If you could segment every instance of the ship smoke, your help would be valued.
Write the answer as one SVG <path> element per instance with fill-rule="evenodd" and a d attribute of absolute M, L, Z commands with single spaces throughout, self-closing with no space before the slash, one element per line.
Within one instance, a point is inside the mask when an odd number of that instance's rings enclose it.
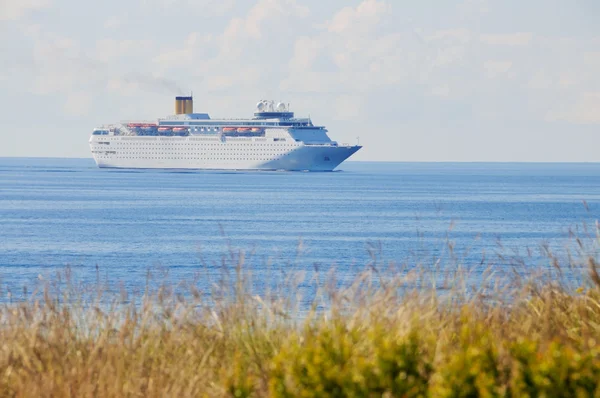
<path fill-rule="evenodd" d="M 145 91 L 171 95 L 185 95 L 185 92 L 177 82 L 171 79 L 161 77 L 157 77 L 140 74 L 130 74 L 122 79 L 123 81 L 128 84 L 136 85 L 140 90 Z"/>

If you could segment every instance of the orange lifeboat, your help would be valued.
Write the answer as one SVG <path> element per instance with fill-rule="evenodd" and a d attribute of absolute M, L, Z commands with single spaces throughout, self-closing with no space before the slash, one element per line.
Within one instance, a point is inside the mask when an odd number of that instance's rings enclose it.
<path fill-rule="evenodd" d="M 223 130 L 223 132 L 232 132 L 236 131 L 236 128 L 232 127 L 224 127 Z"/>
<path fill-rule="evenodd" d="M 188 129 L 189 128 L 181 127 L 175 127 L 174 126 L 173 131 L 178 132 L 187 131 Z"/>
<path fill-rule="evenodd" d="M 261 132 L 264 130 L 261 128 L 252 128 L 251 131 L 254 132 Z"/>
<path fill-rule="evenodd" d="M 166 131 L 170 131 L 171 129 L 171 127 L 159 127 L 158 130 L 159 131 L 163 132 Z"/>
<path fill-rule="evenodd" d="M 237 129 L 237 132 L 243 133 L 248 132 L 252 129 L 249 128 L 241 127 Z"/>

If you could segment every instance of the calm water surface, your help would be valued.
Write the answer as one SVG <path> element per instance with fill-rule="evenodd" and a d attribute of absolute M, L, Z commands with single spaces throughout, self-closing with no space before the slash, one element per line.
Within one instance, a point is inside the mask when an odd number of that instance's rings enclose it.
<path fill-rule="evenodd" d="M 532 269 L 543 265 L 538 248 L 545 242 L 559 253 L 569 241 L 569 230 L 578 228 L 583 236 L 582 224 L 592 225 L 600 216 L 600 164 L 542 164 L 376 163 L 346 162 L 337 173 L 250 172 L 186 172 L 101 170 L 89 159 L 36 159 L 0 158 L 0 282 L 4 289 L 15 289 L 70 266 L 82 280 L 94 281 L 97 276 L 96 265 L 103 276 L 128 288 L 143 287 L 148 269 L 168 270 L 169 278 L 183 281 L 197 274 L 219 270 L 229 250 L 243 250 L 256 278 L 266 273 L 335 268 L 339 280 L 350 279 L 376 256 L 377 261 L 413 264 L 419 261 L 432 262 L 438 256 L 447 256 L 446 239 L 453 240 L 460 263 L 478 264 L 483 256 L 500 270 L 510 265 L 495 254 L 532 249 L 533 256 L 527 263 Z"/>

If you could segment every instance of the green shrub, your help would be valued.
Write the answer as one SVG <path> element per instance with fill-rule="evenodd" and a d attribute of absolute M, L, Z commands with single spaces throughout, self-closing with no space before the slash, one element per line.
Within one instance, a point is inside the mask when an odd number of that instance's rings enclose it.
<path fill-rule="evenodd" d="M 500 397 L 505 395 L 505 381 L 507 377 L 506 373 L 499 361 L 498 347 L 490 331 L 486 330 L 483 324 L 470 322 L 468 318 L 463 317 L 464 324 L 456 341 L 450 341 L 445 348 L 446 352 L 437 367 L 436 382 L 429 393 L 431 397 Z"/>
<path fill-rule="evenodd" d="M 316 328 L 306 329 L 303 334 L 293 337 L 275 359 L 271 382 L 271 394 L 276 397 L 362 397 L 388 395 L 402 397 L 422 397 L 426 396 L 428 382 L 432 369 L 427 353 L 422 350 L 422 346 L 417 334 L 413 333 L 403 338 L 397 338 L 393 330 L 386 330 L 380 327 L 369 330 L 360 330 L 356 328 L 346 328 L 342 323 L 334 323 L 331 327 L 326 325 Z"/>
<path fill-rule="evenodd" d="M 275 359 L 271 381 L 271 391 L 274 397 L 312 397 L 316 396 L 329 397 L 365 396 L 368 392 L 364 375 L 364 371 L 367 365 L 363 346 L 359 347 L 361 337 L 359 332 L 345 327 L 342 323 L 336 322 L 329 326 L 325 325 L 320 328 L 306 328 L 303 334 L 292 337 Z"/>
<path fill-rule="evenodd" d="M 527 341 L 515 343 L 511 350 L 514 360 L 511 387 L 512 396 L 518 397 L 544 397 L 548 398 L 559 397 L 600 397 L 600 363 L 597 352 L 591 352 L 579 353 L 570 347 L 565 346 L 557 342 L 553 342 L 543 351 L 538 350 L 538 344 Z"/>
<path fill-rule="evenodd" d="M 374 361 L 373 373 L 369 375 L 367 384 L 372 393 L 389 393 L 395 397 L 423 397 L 427 395 L 428 383 L 433 371 L 431 355 L 426 344 L 416 331 L 412 331 L 405 339 L 396 337 L 394 331 L 378 327 L 373 338 L 375 356 Z"/>

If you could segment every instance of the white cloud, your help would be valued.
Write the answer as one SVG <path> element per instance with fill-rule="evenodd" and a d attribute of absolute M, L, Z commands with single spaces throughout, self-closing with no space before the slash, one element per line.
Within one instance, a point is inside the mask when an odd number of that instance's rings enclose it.
<path fill-rule="evenodd" d="M 554 82 L 551 76 L 547 72 L 543 71 L 536 71 L 529 79 L 527 83 L 527 87 L 533 89 L 542 90 L 546 89 L 550 89 L 554 86 Z"/>
<path fill-rule="evenodd" d="M 340 34 L 346 34 L 351 33 L 357 35 L 369 31 L 381 22 L 382 18 L 391 10 L 391 6 L 386 1 L 370 0 L 365 0 L 356 7 L 346 7 L 336 13 L 328 24 L 328 31 Z"/>
<path fill-rule="evenodd" d="M 277 35 L 285 32 L 285 23 L 292 18 L 303 18 L 308 16 L 309 11 L 306 7 L 299 5 L 296 0 L 259 0 L 249 11 L 247 15 L 243 18 L 233 18 L 227 26 L 221 38 L 221 45 L 226 47 L 223 52 L 231 52 L 232 47 L 239 47 L 238 42 L 246 42 L 253 39 L 264 39 L 263 45 L 269 45 L 277 40 Z M 263 37 L 263 31 L 267 29 L 273 34 L 268 37 Z"/>
<path fill-rule="evenodd" d="M 491 7 L 488 0 L 464 0 L 458 7 L 462 14 L 462 15 L 467 17 L 474 16 L 479 19 L 481 15 L 489 12 Z"/>
<path fill-rule="evenodd" d="M 568 73 L 563 73 L 560 77 L 558 81 L 558 85 L 560 88 L 567 89 L 576 86 L 578 82 L 578 78 L 574 75 L 573 74 L 566 72 Z"/>
<path fill-rule="evenodd" d="M 552 111 L 547 114 L 547 120 L 554 121 L 564 121 L 577 124 L 600 124 L 600 112 L 598 111 L 600 108 L 600 92 L 590 92 L 582 94 L 575 104 L 565 111 Z"/>
<path fill-rule="evenodd" d="M 273 87 L 277 85 L 277 75 L 286 53 L 286 46 L 293 41 L 292 37 L 296 34 L 296 23 L 309 15 L 309 9 L 295 0 L 258 0 L 243 17 L 232 17 L 224 26 L 222 32 L 215 34 L 207 34 L 194 31 L 189 33 L 183 45 L 174 48 L 171 44 L 156 52 L 152 60 L 154 65 L 161 74 L 165 75 L 186 71 L 190 76 L 185 83 L 210 91 L 226 91 L 236 87 L 240 89 Z"/>
<path fill-rule="evenodd" d="M 245 20 L 242 22 L 244 27 L 243 32 L 251 37 L 255 39 L 259 39 L 263 37 L 264 24 L 270 19 L 285 18 L 294 16 L 302 18 L 307 16 L 309 12 L 308 8 L 300 5 L 294 0 L 259 0 L 255 6 L 251 8 Z M 235 20 L 235 23 L 240 22 Z"/>
<path fill-rule="evenodd" d="M 85 80 L 86 80 L 86 74 L 92 75 L 87 77 L 87 82 L 93 80 L 92 65 L 87 65 L 82 62 L 83 56 L 79 42 L 71 38 L 46 32 L 39 32 L 34 40 L 33 49 L 33 56 L 34 68 L 36 72 L 35 77 L 32 81 L 34 90 L 40 94 L 47 94 L 63 92 L 69 92 Z"/>
<path fill-rule="evenodd" d="M 502 34 L 497 34 L 493 35 L 489 34 L 485 34 L 480 36 L 480 41 L 486 44 L 493 45 L 518 46 L 524 46 L 530 44 L 534 34 L 527 32 L 522 33 Z"/>
<path fill-rule="evenodd" d="M 237 2 L 234 0 L 138 0 L 141 7 L 149 12 L 154 12 L 158 11 L 162 14 L 166 12 L 170 12 L 179 13 L 183 11 L 186 12 L 194 12 L 202 16 L 219 16 L 231 11 Z"/>
<path fill-rule="evenodd" d="M 105 20 L 105 21 L 103 25 L 105 29 L 116 29 L 120 27 L 124 22 L 124 18 L 117 16 L 112 16 Z"/>
<path fill-rule="evenodd" d="M 447 85 L 443 85 L 439 86 L 436 86 L 432 87 L 431 92 L 432 95 L 439 97 L 448 97 L 450 94 L 450 87 Z"/>
<path fill-rule="evenodd" d="M 584 60 L 585 64 L 591 67 L 593 67 L 600 68 L 600 51 L 589 51 L 584 53 Z"/>
<path fill-rule="evenodd" d="M 363 106 L 364 99 L 358 95 L 343 95 L 337 97 L 332 105 L 333 105 L 335 112 L 335 118 L 342 120 L 352 120 L 361 119 L 363 115 L 361 111 Z"/>
<path fill-rule="evenodd" d="M 297 38 L 294 47 L 294 53 L 289 63 L 291 69 L 298 71 L 306 70 L 312 67 L 319 54 L 326 44 L 317 38 L 313 38 L 305 36 Z"/>
<path fill-rule="evenodd" d="M 91 56 L 103 62 L 108 63 L 124 57 L 134 57 L 150 53 L 153 48 L 152 42 L 148 40 L 137 40 L 125 39 L 121 40 L 113 39 L 100 39 L 96 41 L 96 45 L 94 51 Z"/>
<path fill-rule="evenodd" d="M 38 38 L 43 27 L 39 24 L 20 24 L 19 28 L 22 33 L 25 37 L 32 38 Z"/>
<path fill-rule="evenodd" d="M 153 56 L 152 61 L 158 68 L 161 73 L 165 73 L 171 69 L 184 67 L 192 64 L 196 62 L 201 63 L 206 61 L 206 49 L 215 45 L 213 36 L 209 34 L 203 35 L 197 32 L 191 32 L 187 37 L 182 47 L 172 49 L 169 48 Z"/>
<path fill-rule="evenodd" d="M 64 105 L 64 109 L 66 113 L 75 116 L 86 116 L 89 112 L 92 101 L 91 100 L 91 96 L 89 93 L 79 92 L 71 92 L 67 97 L 66 101 Z"/>
<path fill-rule="evenodd" d="M 450 65 L 454 64 L 463 60 L 466 54 L 466 50 L 465 46 L 449 46 L 438 50 L 437 55 L 433 63 L 433 67 L 441 67 Z"/>
<path fill-rule="evenodd" d="M 51 4 L 51 0 L 0 0 L 0 20 L 17 20 L 25 16 L 26 14 L 46 8 Z"/>
<path fill-rule="evenodd" d="M 136 72 L 132 72 L 122 76 L 110 79 L 107 83 L 107 89 L 113 92 L 131 96 L 138 95 L 144 92 L 148 93 L 149 92 L 162 93 L 166 95 L 180 95 L 187 94 L 187 91 L 177 82 L 172 79 L 163 77 L 159 75 L 152 75 Z"/>
<path fill-rule="evenodd" d="M 511 68 L 513 64 L 511 61 L 495 61 L 491 60 L 484 63 L 484 67 L 486 74 L 488 78 L 496 78 L 506 74 Z"/>
<path fill-rule="evenodd" d="M 370 91 L 385 84 L 396 84 L 406 74 L 401 69 L 403 53 L 402 45 L 403 35 L 396 32 L 387 33 L 377 28 L 386 25 L 391 7 L 386 1 L 364 0 L 355 7 L 345 7 L 335 13 L 325 26 L 326 30 L 318 31 L 312 36 L 304 36 L 296 39 L 293 56 L 289 64 L 288 76 L 281 82 L 280 87 L 285 90 L 300 92 L 347 92 L 350 86 L 356 92 Z"/>
<path fill-rule="evenodd" d="M 426 36 L 424 40 L 429 41 L 448 40 L 457 41 L 463 43 L 469 42 L 471 40 L 472 34 L 468 29 L 464 28 L 455 28 L 457 29 L 440 30 L 436 31 L 431 34 Z"/>

